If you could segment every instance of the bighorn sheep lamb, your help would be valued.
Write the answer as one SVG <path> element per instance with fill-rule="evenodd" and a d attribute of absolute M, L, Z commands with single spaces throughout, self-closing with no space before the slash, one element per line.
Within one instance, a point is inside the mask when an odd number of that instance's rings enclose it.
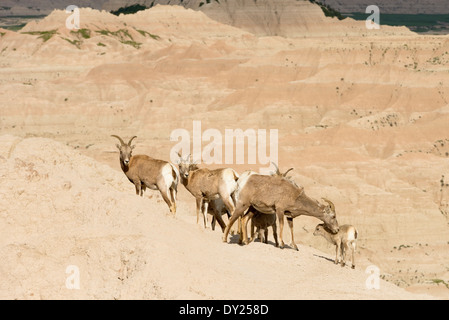
<path fill-rule="evenodd" d="M 277 234 L 277 230 L 276 219 L 277 219 L 276 214 L 265 214 L 261 213 L 256 210 L 251 206 L 248 211 L 254 211 L 254 214 L 251 220 L 251 237 L 250 242 L 254 241 L 255 236 L 254 229 L 256 228 L 259 238 L 261 242 L 268 243 L 268 227 L 272 227 L 273 232 L 273 236 L 275 240 L 276 246 L 277 247 L 279 246 Z"/>
<path fill-rule="evenodd" d="M 316 236 L 320 235 L 324 237 L 327 241 L 336 246 L 336 251 L 335 264 L 339 264 L 339 252 L 341 257 L 341 267 L 345 266 L 346 262 L 346 253 L 350 248 L 352 255 L 352 269 L 356 268 L 355 267 L 355 261 L 354 259 L 358 234 L 357 230 L 354 226 L 350 225 L 344 225 L 340 226 L 339 233 L 334 234 L 323 224 L 317 225 L 313 235 Z"/>
<path fill-rule="evenodd" d="M 179 180 L 179 174 L 175 166 L 166 161 L 152 158 L 146 155 L 138 155 L 132 156 L 132 151 L 135 146 L 131 146 L 131 142 L 137 137 L 135 136 L 132 137 L 127 144 L 118 135 L 111 135 L 120 141 L 120 144 L 116 144 L 116 145 L 120 152 L 120 164 L 123 171 L 131 183 L 135 184 L 136 194 L 142 196 L 147 187 L 153 190 L 159 190 L 164 200 L 170 208 L 171 213 L 176 214 L 176 203 L 177 187 Z"/>
<path fill-rule="evenodd" d="M 232 168 L 224 168 L 212 170 L 205 168 L 199 168 L 196 163 L 193 163 L 191 158 L 189 155 L 183 159 L 180 153 L 178 154 L 180 158 L 178 163 L 181 180 L 181 182 L 186 188 L 196 199 L 197 217 L 197 222 L 198 224 L 200 212 L 202 212 L 204 221 L 204 226 L 206 229 L 208 206 L 210 201 L 221 198 L 226 208 L 229 212 L 233 212 L 235 207 L 232 197 L 237 185 L 236 182 L 239 176 Z M 225 226 L 226 226 L 221 217 L 221 214 L 214 214 L 214 216 L 224 231 Z"/>
<path fill-rule="evenodd" d="M 276 213 L 280 227 L 280 248 L 284 247 L 283 237 L 284 215 L 292 219 L 289 223 L 292 237 L 292 246 L 298 250 L 293 237 L 293 218 L 302 215 L 313 216 L 321 220 L 335 233 L 339 231 L 334 205 L 328 200 L 323 199 L 328 204 L 323 204 L 308 197 L 305 193 L 303 188 L 297 186 L 286 178 L 276 176 L 270 176 L 255 174 L 247 176 L 246 181 L 239 181 L 239 188 L 236 192 L 236 205 L 229 222 L 224 232 L 223 241 L 227 243 L 227 236 L 232 225 L 239 217 L 243 216 L 247 209 L 252 206 L 258 211 L 265 214 L 271 214 Z M 249 210 L 242 225 L 243 237 L 243 242 L 248 245 L 247 230 L 247 225 L 248 221 L 255 214 Z"/>

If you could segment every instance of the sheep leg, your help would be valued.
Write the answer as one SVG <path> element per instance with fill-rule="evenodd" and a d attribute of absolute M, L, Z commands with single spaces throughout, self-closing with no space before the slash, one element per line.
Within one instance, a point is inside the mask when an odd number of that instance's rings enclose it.
<path fill-rule="evenodd" d="M 176 189 L 175 191 L 174 187 L 171 187 L 169 188 L 172 206 L 172 210 L 171 210 L 174 215 L 176 212 Z"/>
<path fill-rule="evenodd" d="M 143 195 L 146 189 L 146 187 L 144 183 L 142 183 L 141 186 L 140 196 L 144 196 Z"/>
<path fill-rule="evenodd" d="M 255 226 L 253 221 L 251 218 L 251 235 L 250 242 L 254 241 L 255 235 Z"/>
<path fill-rule="evenodd" d="M 159 189 L 163 199 L 165 201 L 169 208 L 171 213 L 176 213 L 172 211 L 174 210 L 173 204 L 170 199 L 169 196 L 170 192 L 168 187 L 163 186 L 159 187 L 158 185 L 158 189 Z"/>
<path fill-rule="evenodd" d="M 348 249 L 347 245 L 346 243 L 342 243 L 341 248 L 341 266 L 344 267 L 346 263 L 346 253 Z"/>
<path fill-rule="evenodd" d="M 339 256 L 341 245 L 342 244 L 338 243 L 336 245 L 336 255 L 334 263 L 337 264 L 339 263 Z"/>
<path fill-rule="evenodd" d="M 242 229 L 243 242 L 245 245 L 249 244 L 247 236 L 247 225 L 250 219 L 254 216 L 254 212 L 251 210 L 249 210 L 246 215 L 244 215 L 242 223 Z"/>
<path fill-rule="evenodd" d="M 222 233 L 223 232 L 226 226 L 226 225 L 223 220 L 221 216 L 221 213 L 214 210 L 213 223 L 215 226 L 215 222 L 219 222 L 218 223 L 222 229 Z"/>
<path fill-rule="evenodd" d="M 277 247 L 279 246 L 277 232 L 277 226 L 275 221 L 272 227 L 273 231 L 273 236 L 275 240 L 276 246 Z"/>
<path fill-rule="evenodd" d="M 134 182 L 136 191 L 136 195 L 139 195 L 137 196 L 141 195 L 141 182 L 142 181 L 138 180 Z"/>
<path fill-rule="evenodd" d="M 233 196 L 228 195 L 224 192 L 219 194 L 224 195 L 220 197 L 223 199 L 223 203 L 227 211 L 228 216 L 228 220 L 229 222 L 230 213 L 233 213 L 235 209 L 234 201 L 232 197 Z M 241 240 L 242 235 L 241 230 L 241 219 L 239 219 L 238 224 L 238 231 L 240 238 L 239 243 L 241 243 L 242 238 Z M 235 231 L 232 232 L 235 234 Z"/>
<path fill-rule="evenodd" d="M 276 213 L 279 221 L 280 233 L 280 248 L 283 249 L 284 247 L 283 235 L 284 219 L 284 210 L 282 209 L 276 209 Z"/>
<path fill-rule="evenodd" d="M 227 243 L 227 239 L 229 232 L 230 229 L 236 220 L 243 215 L 243 214 L 248 207 L 249 206 L 241 205 L 243 206 L 238 206 L 232 213 L 231 217 L 225 229 L 224 233 L 223 238 L 222 237 L 223 242 Z"/>
<path fill-rule="evenodd" d="M 267 244 L 268 242 L 268 227 L 264 229 L 264 234 L 263 243 Z"/>
<path fill-rule="evenodd" d="M 202 209 L 203 200 L 202 196 L 201 198 L 197 198 L 196 201 L 197 221 L 197 225 L 199 222 L 199 216 Z"/>
<path fill-rule="evenodd" d="M 209 202 L 207 200 L 203 200 L 203 209 L 202 207 L 203 212 L 203 216 L 204 228 L 207 228 L 207 215 Z"/>
<path fill-rule="evenodd" d="M 212 230 L 213 230 L 214 232 L 216 223 L 215 212 L 212 218 L 211 225 Z"/>
<path fill-rule="evenodd" d="M 354 242 L 351 243 L 352 259 L 352 264 L 351 268 L 354 269 L 355 269 L 355 246 L 356 246 Z"/>
<path fill-rule="evenodd" d="M 294 239 L 293 222 L 293 218 L 289 218 L 289 216 L 287 219 L 289 227 L 290 227 L 291 235 L 292 240 L 291 245 L 295 250 L 299 251 L 299 250 L 296 244 Z"/>

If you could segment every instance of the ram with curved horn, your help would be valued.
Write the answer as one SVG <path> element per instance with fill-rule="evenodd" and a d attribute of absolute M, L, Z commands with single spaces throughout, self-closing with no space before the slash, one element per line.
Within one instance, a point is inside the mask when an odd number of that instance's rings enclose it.
<path fill-rule="evenodd" d="M 256 174 L 248 175 L 245 183 L 239 189 L 236 204 L 230 220 L 224 232 L 223 241 L 227 243 L 227 237 L 230 229 L 235 221 L 240 217 L 244 217 L 242 226 L 243 242 L 248 244 L 247 231 L 247 224 L 254 214 L 252 210 L 246 211 L 250 206 L 264 214 L 271 214 L 275 213 L 277 215 L 280 228 L 280 248 L 284 247 L 283 237 L 284 215 L 288 218 L 288 223 L 291 230 L 292 238 L 292 247 L 298 250 L 293 237 L 293 219 L 301 215 L 313 216 L 323 221 L 328 228 L 335 234 L 339 231 L 338 223 L 336 218 L 335 207 L 328 202 L 324 204 L 307 196 L 304 191 L 304 188 L 297 186 L 286 178 L 276 175 L 269 176 Z"/>
<path fill-rule="evenodd" d="M 120 165 L 123 171 L 131 183 L 135 184 L 136 194 L 142 196 L 147 187 L 153 190 L 159 190 L 163 199 L 169 207 L 171 212 L 174 214 L 176 213 L 176 204 L 177 188 L 179 181 L 179 174 L 177 168 L 172 164 L 166 161 L 152 158 L 146 155 L 131 155 L 135 145 L 131 145 L 132 141 L 138 136 L 133 136 L 127 144 L 118 135 L 111 135 L 120 141 L 120 144 L 116 144 L 116 145 L 120 152 Z"/>
<path fill-rule="evenodd" d="M 286 177 L 287 173 L 294 169 L 295 168 L 289 168 L 286 172 L 282 173 L 280 171 L 277 165 L 273 162 L 271 162 L 275 168 L 276 169 L 274 173 L 271 175 L 276 175 L 282 177 Z"/>

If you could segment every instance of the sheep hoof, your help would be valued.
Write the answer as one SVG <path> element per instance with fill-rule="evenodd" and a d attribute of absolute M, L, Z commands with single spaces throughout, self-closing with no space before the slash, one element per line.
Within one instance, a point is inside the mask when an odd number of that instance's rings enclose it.
<path fill-rule="evenodd" d="M 355 265 L 352 265 L 351 268 L 354 269 L 355 269 Z"/>

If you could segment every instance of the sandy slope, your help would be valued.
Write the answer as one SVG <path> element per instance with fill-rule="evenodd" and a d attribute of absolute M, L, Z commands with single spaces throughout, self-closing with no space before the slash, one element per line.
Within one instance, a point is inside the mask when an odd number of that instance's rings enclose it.
<path fill-rule="evenodd" d="M 247 31 L 211 20 L 203 13 L 178 7 L 158 6 L 132 16 L 116 17 L 107 13 L 88 9 L 81 10 L 82 27 L 90 33 L 71 32 L 65 28 L 66 12 L 56 11 L 41 21 L 27 25 L 21 34 L 0 29 L 0 133 L 3 137 L 1 186 L 2 218 L 12 227 L 2 234 L 2 251 L 11 263 L 0 264 L 2 269 L 17 265 L 1 295 L 24 298 L 28 292 L 43 298 L 65 294 L 80 297 L 176 297 L 180 295 L 199 297 L 226 297 L 226 290 L 200 279 L 210 271 L 199 267 L 202 259 L 183 246 L 186 239 L 219 262 L 221 251 L 238 258 L 225 260 L 211 283 L 222 274 L 230 275 L 235 262 L 247 257 L 257 260 L 262 252 L 273 253 L 272 264 L 287 258 L 284 267 L 294 265 L 304 272 L 297 275 L 301 280 L 285 293 L 273 283 L 273 291 L 255 290 L 262 297 L 328 297 L 320 288 L 300 287 L 300 281 L 310 281 L 318 265 L 331 280 L 336 274 L 358 278 L 350 291 L 339 282 L 331 289 L 345 297 L 381 298 L 405 292 L 384 282 L 379 293 L 363 291 L 366 267 L 373 264 L 380 268 L 381 277 L 410 291 L 432 293 L 447 299 L 449 292 L 441 281 L 448 283 L 449 141 L 448 121 L 449 81 L 449 38 L 442 36 L 418 36 L 393 28 L 369 34 L 362 25 L 334 28 L 332 37 L 325 37 L 319 28 L 300 38 L 259 37 Z M 333 257 L 333 247 L 310 233 L 318 221 L 304 218 L 295 221 L 295 236 L 302 245 L 299 253 L 254 243 L 250 246 L 222 245 L 218 233 L 195 226 L 194 201 L 181 187 L 179 213 L 176 219 L 166 217 L 165 205 L 154 198 L 138 199 L 133 194 L 133 187 L 120 171 L 112 133 L 127 137 L 136 136 L 137 151 L 167 160 L 174 143 L 169 137 L 174 129 L 184 129 L 192 134 L 193 121 L 201 121 L 202 130 L 216 129 L 223 134 L 226 128 L 279 129 L 279 166 L 283 170 L 294 166 L 293 177 L 314 198 L 327 197 L 336 203 L 339 222 L 355 224 L 361 233 L 358 256 L 359 268 L 356 272 L 336 267 L 326 259 Z M 65 292 L 65 267 L 71 263 L 79 265 L 85 279 L 83 293 Z M 170 265 L 176 272 L 164 274 L 165 261 L 187 261 L 196 268 L 187 269 L 197 281 L 175 282 L 185 275 L 183 263 Z M 143 290 L 139 280 L 147 275 L 149 266 L 156 271 Z M 259 162 L 255 165 L 232 165 L 239 172 L 266 166 Z M 14 141 L 31 137 L 45 137 L 55 141 L 26 139 L 10 151 Z M 319 11 L 312 11 L 316 18 L 332 25 Z M 248 279 L 260 279 L 260 274 L 244 271 Z M 127 269 L 129 265 L 130 280 L 118 280 Z M 156 218 L 147 220 L 148 208 L 152 207 Z M 34 273 L 45 275 L 49 271 L 52 276 L 33 278 Z M 42 38 L 54 29 L 54 34 L 46 41 Z M 317 263 L 300 263 L 310 258 Z M 130 199 L 125 204 L 115 199 Z M 75 156 L 76 151 L 89 158 Z M 178 283 L 184 287 L 176 292 Z"/>
<path fill-rule="evenodd" d="M 300 246 L 300 252 L 257 243 L 244 247 L 233 243 L 227 244 L 221 243 L 221 232 L 195 226 L 190 203 L 182 200 L 178 205 L 179 211 L 176 218 L 171 217 L 159 196 L 140 198 L 133 194 L 132 185 L 127 182 L 122 173 L 82 155 L 68 147 L 48 139 L 36 138 L 23 139 L 7 135 L 0 138 L 2 154 L 0 170 L 1 184 L 1 223 L 3 227 L 1 239 L 1 271 L 0 298 L 13 299 L 92 298 L 109 299 L 143 298 L 148 299 L 389 299 L 413 299 L 426 297 L 412 294 L 382 280 L 379 289 L 368 290 L 365 285 L 368 277 L 362 269 L 354 270 L 333 265 L 329 256 L 309 247 Z M 76 265 L 80 272 L 80 290 L 66 288 L 66 267 Z"/>

